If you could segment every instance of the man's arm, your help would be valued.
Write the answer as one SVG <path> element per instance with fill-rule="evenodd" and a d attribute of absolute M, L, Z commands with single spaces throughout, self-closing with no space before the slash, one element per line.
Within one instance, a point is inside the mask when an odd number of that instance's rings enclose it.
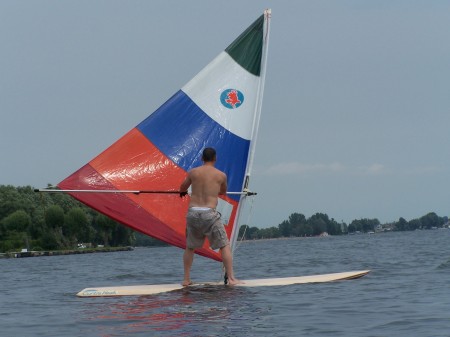
<path fill-rule="evenodd" d="M 187 191 L 190 186 L 192 182 L 189 173 L 188 175 L 185 179 L 181 184 L 179 189 L 180 191 L 180 196 L 182 197 L 187 194 Z"/>
<path fill-rule="evenodd" d="M 226 195 L 227 189 L 227 178 L 226 174 L 223 173 L 223 181 L 221 185 L 219 195 Z"/>

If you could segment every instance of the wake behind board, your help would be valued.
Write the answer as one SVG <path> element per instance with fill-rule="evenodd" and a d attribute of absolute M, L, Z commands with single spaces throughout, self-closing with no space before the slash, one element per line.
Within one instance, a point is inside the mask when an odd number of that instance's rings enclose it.
<path fill-rule="evenodd" d="M 370 270 L 364 270 L 362 271 L 356 271 L 318 275 L 278 278 L 269 278 L 263 279 L 243 280 L 246 283 L 235 285 L 241 287 L 254 287 L 277 286 L 311 283 L 320 283 L 344 280 L 356 279 L 364 276 L 370 272 Z M 142 285 L 128 286 L 108 287 L 88 288 L 84 289 L 77 294 L 78 297 L 99 297 L 122 296 L 136 296 L 157 294 L 186 288 L 179 284 L 159 284 L 157 285 Z M 190 286 L 224 286 L 223 282 L 202 282 L 200 283 L 196 283 Z"/>

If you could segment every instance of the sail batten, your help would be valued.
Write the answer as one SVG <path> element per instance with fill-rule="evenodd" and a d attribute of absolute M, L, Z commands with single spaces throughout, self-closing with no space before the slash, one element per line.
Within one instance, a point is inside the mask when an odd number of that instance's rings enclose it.
<path fill-rule="evenodd" d="M 181 248 L 185 248 L 185 217 L 189 200 L 178 196 L 177 191 L 189 170 L 201 164 L 201 153 L 205 147 L 214 147 L 217 152 L 216 167 L 227 174 L 229 194 L 219 197 L 218 209 L 221 213 L 227 234 L 233 246 L 239 229 L 239 213 L 246 196 L 251 195 L 247 190 L 261 110 L 267 54 L 269 10 L 261 16 L 212 61 L 153 113 L 95 158 L 58 184 L 59 189 L 66 191 L 83 203 L 135 230 Z M 209 247 L 206 241 L 204 246 L 195 253 L 220 261 L 220 254 Z M 90 193 L 85 191 L 98 191 Z"/>

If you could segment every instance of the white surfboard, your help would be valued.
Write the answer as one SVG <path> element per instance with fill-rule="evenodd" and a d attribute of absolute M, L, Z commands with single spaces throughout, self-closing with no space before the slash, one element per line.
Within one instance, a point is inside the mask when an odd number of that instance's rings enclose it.
<path fill-rule="evenodd" d="M 319 283 L 354 279 L 362 277 L 370 272 L 370 270 L 364 270 L 360 271 L 356 271 L 318 275 L 302 276 L 295 277 L 256 279 L 243 281 L 246 283 L 235 285 L 241 287 L 252 287 L 275 286 L 281 286 L 297 284 L 312 283 Z M 87 288 L 76 294 L 80 297 L 98 297 L 121 296 L 136 296 L 157 294 L 186 288 L 179 284 L 159 284 L 155 285 L 141 285 L 127 286 L 107 287 Z M 190 287 L 213 286 L 226 286 L 221 282 L 201 282 L 188 286 Z"/>

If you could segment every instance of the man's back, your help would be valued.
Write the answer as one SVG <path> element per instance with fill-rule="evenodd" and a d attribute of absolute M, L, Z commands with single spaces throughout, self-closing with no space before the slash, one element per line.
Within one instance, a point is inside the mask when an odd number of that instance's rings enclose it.
<path fill-rule="evenodd" d="M 188 175 L 191 183 L 192 189 L 191 197 L 189 207 L 201 207 L 216 208 L 218 201 L 218 194 L 225 194 L 227 188 L 226 175 L 212 165 L 206 163 L 202 166 L 191 170 Z"/>

